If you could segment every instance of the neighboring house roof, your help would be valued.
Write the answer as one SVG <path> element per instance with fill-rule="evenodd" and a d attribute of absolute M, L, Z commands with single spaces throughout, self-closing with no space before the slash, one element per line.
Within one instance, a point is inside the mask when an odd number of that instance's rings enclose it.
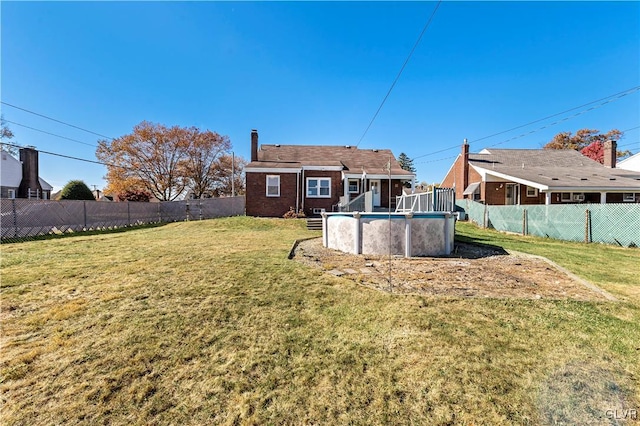
<path fill-rule="evenodd" d="M 369 175 L 388 175 L 387 162 L 391 162 L 391 175 L 397 178 L 412 179 L 416 174 L 402 169 L 391 151 L 387 149 L 359 149 L 355 147 L 337 146 L 289 145 L 261 145 L 258 155 L 257 161 L 253 161 L 246 166 L 246 171 L 253 171 L 250 169 L 314 169 L 339 170 L 349 174 L 361 176 L 363 172 Z"/>
<path fill-rule="evenodd" d="M 40 177 L 39 178 L 39 182 L 43 190 L 47 190 L 50 191 L 53 189 L 53 186 Z"/>
<path fill-rule="evenodd" d="M 463 195 L 471 195 L 475 193 L 479 188 L 480 186 L 480 182 L 476 182 L 471 184 L 464 190 Z"/>
<path fill-rule="evenodd" d="M 0 181 L 0 185 L 4 187 L 19 187 L 22 180 L 22 162 L 12 155 L 3 151 L 1 154 Z M 50 184 L 40 177 L 39 178 L 39 183 L 43 190 L 50 191 L 54 188 Z"/>
<path fill-rule="evenodd" d="M 619 162 L 617 165 L 618 168 L 633 171 L 640 172 L 640 152 Z"/>
<path fill-rule="evenodd" d="M 478 153 L 469 153 L 469 164 L 485 178 L 488 175 L 535 187 L 542 191 L 557 190 L 609 191 L 613 190 L 623 191 L 627 190 L 640 191 L 640 173 L 616 168 L 609 168 L 573 150 L 558 150 L 540 149 L 536 150 L 518 149 L 486 149 Z"/>
<path fill-rule="evenodd" d="M 14 188 L 18 188 L 22 179 L 22 163 L 12 155 L 3 150 L 1 154 L 0 181 L 0 185 L 4 187 Z"/>

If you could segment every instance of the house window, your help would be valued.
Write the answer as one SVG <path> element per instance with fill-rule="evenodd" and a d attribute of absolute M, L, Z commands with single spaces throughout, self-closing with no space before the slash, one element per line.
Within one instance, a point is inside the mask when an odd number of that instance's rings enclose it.
<path fill-rule="evenodd" d="M 307 186 L 307 197 L 312 198 L 330 198 L 331 194 L 331 178 L 306 178 Z"/>
<path fill-rule="evenodd" d="M 635 202 L 635 194 L 633 193 L 623 193 L 623 202 Z"/>
<path fill-rule="evenodd" d="M 348 182 L 348 191 L 350 194 L 353 193 L 359 193 L 359 184 L 360 180 L 358 179 L 349 179 Z"/>
<path fill-rule="evenodd" d="M 538 189 L 533 187 L 527 186 L 526 189 L 526 196 L 529 197 L 537 197 L 538 195 Z"/>
<path fill-rule="evenodd" d="M 266 175 L 266 197 L 280 197 L 280 175 Z"/>
<path fill-rule="evenodd" d="M 570 193 L 561 193 L 561 201 L 564 202 L 571 202 L 572 200 L 572 194 Z"/>
<path fill-rule="evenodd" d="M 15 189 L 8 189 L 8 193 L 7 197 L 11 199 L 15 199 L 16 196 Z"/>

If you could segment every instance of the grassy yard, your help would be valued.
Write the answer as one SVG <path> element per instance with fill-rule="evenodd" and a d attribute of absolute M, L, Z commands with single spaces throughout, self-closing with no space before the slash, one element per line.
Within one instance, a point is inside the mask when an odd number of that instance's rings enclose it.
<path fill-rule="evenodd" d="M 459 238 L 545 256 L 617 296 L 619 303 L 592 303 L 562 300 L 523 300 L 401 296 L 375 291 L 286 259 L 293 240 L 320 234 L 305 230 L 303 221 L 238 218 L 168 224 L 125 232 L 86 235 L 2 245 L 0 385 L 2 402 L 1 425 L 68 424 L 499 424 L 617 424 L 606 415 L 612 409 L 619 418 L 630 409 L 640 410 L 640 250 L 509 236 L 458 223 Z"/>

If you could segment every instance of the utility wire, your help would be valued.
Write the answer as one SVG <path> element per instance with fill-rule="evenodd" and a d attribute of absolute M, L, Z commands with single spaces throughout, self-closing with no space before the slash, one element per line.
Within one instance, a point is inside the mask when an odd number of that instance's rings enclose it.
<path fill-rule="evenodd" d="M 29 129 L 36 131 L 53 136 L 64 139 L 81 144 L 94 147 L 99 147 L 97 145 L 84 142 L 74 139 L 59 135 L 39 129 L 8 120 L 4 120 L 8 123 L 9 123 Z"/>
<path fill-rule="evenodd" d="M 499 132 L 473 140 L 469 144 L 484 140 L 515 130 L 558 116 L 592 104 L 606 100 L 607 101 L 593 108 L 591 108 L 585 111 L 586 112 L 614 101 L 637 91 L 640 90 L 640 85 L 621 92 L 601 98 L 573 108 L 539 119 Z M 436 151 L 421 155 L 413 158 L 413 160 L 433 155 L 460 147 L 456 145 Z M 640 126 L 634 128 L 625 130 L 626 131 L 640 127 Z M 556 122 L 557 124 L 563 120 Z"/>
<path fill-rule="evenodd" d="M 617 145 L 618 148 L 629 146 L 633 145 L 640 144 L 640 141 L 636 141 L 638 142 L 627 143 L 622 145 Z"/>
<path fill-rule="evenodd" d="M 57 153 L 40 150 L 37 152 L 50 155 L 84 162 L 97 164 L 111 167 L 115 167 L 131 171 L 135 171 L 127 167 L 123 167 L 123 166 L 100 162 L 98 161 L 80 158 Z M 4 142 L 0 142 L 0 145 L 4 145 L 13 147 L 18 148 L 24 148 L 23 146 L 15 144 Z"/>
<path fill-rule="evenodd" d="M 441 158 L 434 160 L 425 161 L 416 163 L 414 164 L 426 164 L 439 162 L 441 161 L 454 159 L 458 157 L 458 155 L 453 155 L 455 156 L 452 156 Z M 640 141 L 637 142 L 629 143 L 622 145 L 618 145 L 617 147 L 619 148 L 628 146 L 636 144 L 640 144 Z"/>
<path fill-rule="evenodd" d="M 414 45 L 405 61 L 400 70 L 389 89 L 378 108 L 361 137 L 356 145 L 356 149 L 365 137 L 382 108 L 390 94 L 400 77 L 406 66 L 420 42 L 423 36 L 430 25 L 434 17 L 436 12 L 440 6 L 443 0 L 440 0 L 437 4 Z"/>
<path fill-rule="evenodd" d="M 0 101 L 1 104 L 17 109 L 21 110 L 25 112 L 48 119 L 52 121 L 60 123 L 68 126 L 74 128 L 105 138 L 113 140 L 114 138 L 98 133 L 92 131 L 72 124 L 38 113 L 18 106 L 2 101 Z"/>

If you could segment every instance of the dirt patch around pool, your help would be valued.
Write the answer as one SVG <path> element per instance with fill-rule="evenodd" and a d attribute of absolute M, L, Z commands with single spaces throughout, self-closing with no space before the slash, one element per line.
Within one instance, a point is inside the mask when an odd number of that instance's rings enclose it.
<path fill-rule="evenodd" d="M 402 294 L 417 294 L 468 297 L 543 299 L 572 299 L 584 301 L 610 301 L 616 299 L 599 288 L 575 276 L 544 258 L 515 252 L 508 252 L 499 247 L 461 243 L 456 243 L 454 253 L 446 257 L 420 257 L 408 258 L 393 256 L 354 255 L 323 247 L 321 238 L 299 241 L 293 252 L 293 260 L 321 269 L 327 273 L 352 280 L 362 285 L 384 291 Z"/>

